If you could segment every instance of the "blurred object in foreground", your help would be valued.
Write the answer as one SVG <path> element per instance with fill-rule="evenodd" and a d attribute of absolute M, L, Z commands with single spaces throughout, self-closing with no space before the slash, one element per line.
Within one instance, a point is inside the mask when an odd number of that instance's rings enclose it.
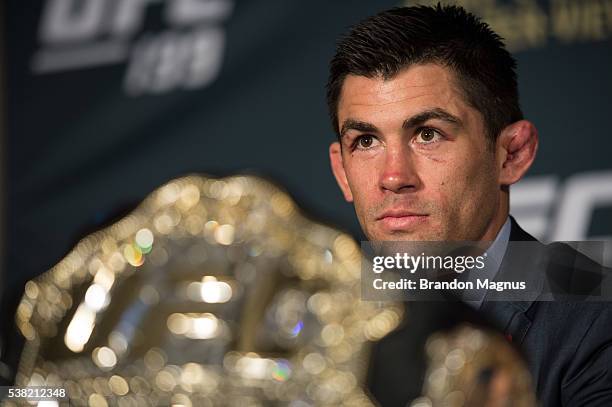
<path fill-rule="evenodd" d="M 286 194 L 263 180 L 239 176 L 224 179 L 190 176 L 170 182 L 156 191 L 131 214 L 112 226 L 85 238 L 56 267 L 28 283 L 17 313 L 17 324 L 26 341 L 16 380 L 18 386 L 44 385 L 66 388 L 73 406 L 144 405 L 218 406 L 225 405 L 372 405 L 363 389 L 369 354 L 369 344 L 396 328 L 402 317 L 401 306 L 360 301 L 360 248 L 345 234 L 306 219 Z"/>
<path fill-rule="evenodd" d="M 472 406 L 495 407 L 511 406 L 518 407 L 535 407 L 537 404 L 530 374 L 520 354 L 498 333 L 478 328 L 468 324 L 462 324 L 451 331 L 432 335 L 427 342 L 426 350 L 429 361 L 424 383 L 424 396 L 412 402 L 411 407 L 441 406 L 452 407 Z"/>

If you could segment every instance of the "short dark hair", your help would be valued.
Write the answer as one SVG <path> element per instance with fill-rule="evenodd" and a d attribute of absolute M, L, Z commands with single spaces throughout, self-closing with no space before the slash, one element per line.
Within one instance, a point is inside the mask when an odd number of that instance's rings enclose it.
<path fill-rule="evenodd" d="M 435 63 L 451 69 L 457 77 L 458 85 L 463 92 L 467 102 L 482 114 L 488 135 L 494 141 L 504 127 L 523 118 L 519 103 L 515 60 L 505 47 L 502 39 L 485 23 L 461 7 L 455 6 L 441 6 L 438 2 L 437 6 L 418 6 L 393 8 L 361 21 L 350 29 L 349 33 L 340 39 L 330 66 L 330 73 L 327 85 L 327 101 L 333 128 L 339 137 L 339 126 L 337 112 L 339 99 L 344 79 L 350 74 L 368 77 L 392 78 L 404 68 L 418 64 Z"/>

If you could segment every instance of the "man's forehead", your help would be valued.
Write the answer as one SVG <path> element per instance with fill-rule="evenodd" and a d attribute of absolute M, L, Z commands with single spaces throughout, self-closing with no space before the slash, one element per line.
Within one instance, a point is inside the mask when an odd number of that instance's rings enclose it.
<path fill-rule="evenodd" d="M 423 107 L 432 108 L 443 108 L 459 115 L 463 116 L 469 108 L 458 88 L 455 74 L 449 69 L 436 64 L 412 65 L 387 80 L 381 76 L 370 77 L 355 75 L 347 75 L 343 83 L 338 106 L 338 117 L 340 124 L 348 117 L 353 118 L 360 113 L 364 113 L 377 111 L 389 113 L 393 110 L 399 109 L 405 114 L 415 113 Z M 410 112 L 411 108 L 414 108 L 415 112 Z"/>
<path fill-rule="evenodd" d="M 458 95 L 455 76 L 449 69 L 435 64 L 426 64 L 422 65 L 414 65 L 404 69 L 389 79 L 379 75 L 370 77 L 352 74 L 347 75 L 343 82 L 340 95 L 339 106 L 344 103 L 355 104 L 371 104 L 375 103 L 383 105 L 389 103 L 396 103 L 408 99 L 430 96 L 445 96 Z"/>

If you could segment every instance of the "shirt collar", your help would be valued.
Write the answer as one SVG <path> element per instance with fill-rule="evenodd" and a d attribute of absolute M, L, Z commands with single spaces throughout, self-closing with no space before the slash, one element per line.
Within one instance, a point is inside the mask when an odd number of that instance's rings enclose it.
<path fill-rule="evenodd" d="M 501 263 L 507 249 L 509 241 L 511 229 L 511 222 L 509 217 L 507 217 L 506 221 L 498 233 L 495 239 L 487 251 L 487 265 L 486 269 L 488 278 L 494 278 L 499 270 Z"/>
<path fill-rule="evenodd" d="M 509 241 L 511 229 L 511 224 L 510 217 L 507 217 L 505 222 L 493 242 L 486 251 L 487 260 L 486 261 L 486 267 L 476 273 L 471 274 L 472 280 L 476 278 L 494 280 L 500 268 L 502 260 L 506 252 Z M 486 294 L 486 290 L 481 290 L 477 292 L 478 297 L 475 300 L 472 293 L 471 299 L 464 302 L 476 309 L 480 308 Z"/>

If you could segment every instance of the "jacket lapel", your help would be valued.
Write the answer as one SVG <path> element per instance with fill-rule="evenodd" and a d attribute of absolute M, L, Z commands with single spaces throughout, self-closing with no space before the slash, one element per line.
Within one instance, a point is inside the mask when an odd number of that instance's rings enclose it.
<path fill-rule="evenodd" d="M 531 326 L 530 311 L 534 305 L 536 296 L 525 301 L 511 301 L 495 300 L 496 293 L 489 291 L 486 296 L 480 309 L 483 314 L 490 319 L 493 324 L 503 331 L 507 338 L 517 345 L 521 344 Z M 513 270 L 524 270 L 528 286 L 537 287 L 541 281 L 543 272 L 533 260 L 539 256 L 530 256 L 525 254 L 521 247 L 521 253 L 517 253 L 517 244 L 509 244 L 494 281 L 510 280 L 517 275 Z M 511 225 L 510 242 L 536 242 L 538 241 L 522 229 L 511 216 Z M 531 249 L 539 250 L 536 245 L 530 244 Z"/>

